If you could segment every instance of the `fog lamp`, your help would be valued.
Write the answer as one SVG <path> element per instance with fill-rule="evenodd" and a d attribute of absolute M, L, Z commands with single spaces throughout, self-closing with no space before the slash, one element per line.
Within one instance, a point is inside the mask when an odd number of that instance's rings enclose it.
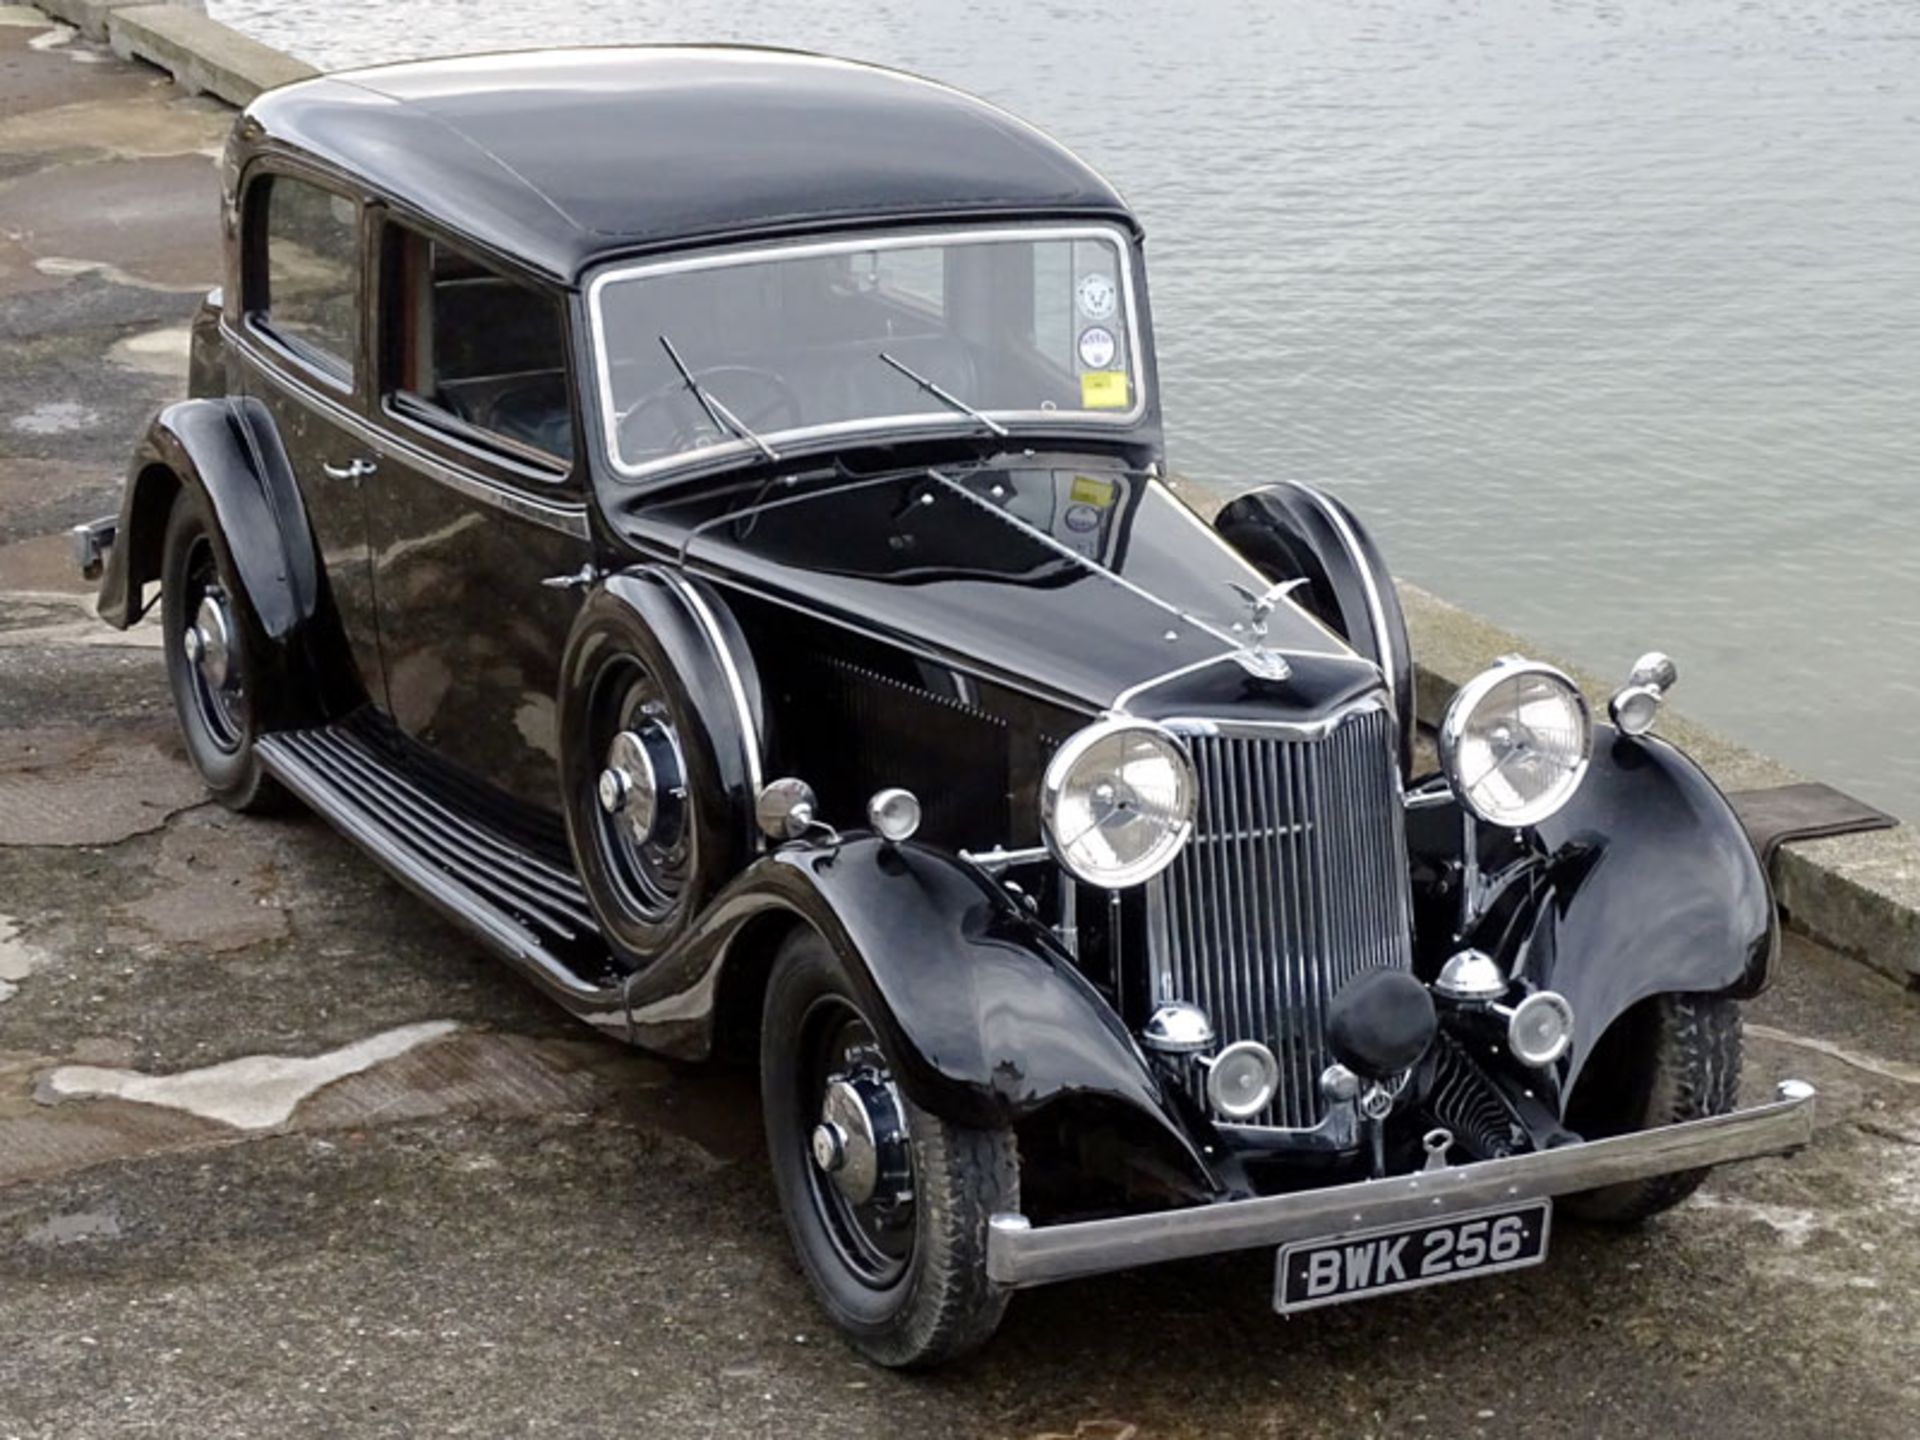
<path fill-rule="evenodd" d="M 867 812 L 871 827 L 886 840 L 897 844 L 912 837 L 920 826 L 922 813 L 920 803 L 912 792 L 901 788 L 887 788 L 876 792 L 868 801 Z"/>
<path fill-rule="evenodd" d="M 1218 1114 L 1232 1120 L 1244 1120 L 1257 1114 L 1268 1106 L 1277 1091 L 1279 1076 L 1278 1061 L 1266 1047 L 1254 1041 L 1240 1041 L 1224 1048 L 1209 1066 L 1206 1083 L 1207 1099 Z"/>
<path fill-rule="evenodd" d="M 1529 996 L 1509 1013 L 1507 1039 L 1511 1052 L 1525 1064 L 1537 1068 L 1552 1064 L 1564 1055 L 1572 1043 L 1574 1016 L 1569 1002 L 1555 991 L 1539 991 Z"/>
<path fill-rule="evenodd" d="M 1617 728 L 1627 735 L 1642 735 L 1652 728 L 1668 692 L 1677 681 L 1677 668 L 1671 658 L 1660 652 L 1649 652 L 1638 659 L 1630 671 L 1626 685 L 1612 695 L 1609 705 L 1610 717 Z"/>
<path fill-rule="evenodd" d="M 1614 725 L 1625 734 L 1637 736 L 1645 733 L 1651 729 L 1657 718 L 1662 698 L 1659 692 L 1648 686 L 1627 686 L 1616 692 L 1609 702 L 1609 714 Z"/>

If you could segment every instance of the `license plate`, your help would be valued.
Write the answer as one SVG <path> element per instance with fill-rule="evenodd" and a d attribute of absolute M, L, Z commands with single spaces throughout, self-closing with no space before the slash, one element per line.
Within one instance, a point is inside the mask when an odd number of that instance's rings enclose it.
<path fill-rule="evenodd" d="M 1274 1308 L 1286 1314 L 1346 1301 L 1531 1266 L 1546 1259 L 1552 1201 L 1543 1199 L 1515 1207 L 1484 1211 L 1358 1233 L 1333 1239 L 1295 1242 L 1278 1251 Z"/>

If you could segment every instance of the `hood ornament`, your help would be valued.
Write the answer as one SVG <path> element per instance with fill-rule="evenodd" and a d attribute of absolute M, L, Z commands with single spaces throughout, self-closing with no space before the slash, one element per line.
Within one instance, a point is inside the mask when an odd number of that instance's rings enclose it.
<path fill-rule="evenodd" d="M 1265 645 L 1268 618 L 1281 600 L 1308 582 L 1304 577 L 1279 582 L 1260 593 L 1236 581 L 1225 582 L 1249 605 L 1249 615 L 1245 622 L 1236 622 L 1233 628 L 1236 633 L 1246 630 L 1247 638 L 1235 658 L 1248 672 L 1258 678 L 1273 681 L 1283 681 L 1290 677 L 1291 668 L 1283 655 Z"/>

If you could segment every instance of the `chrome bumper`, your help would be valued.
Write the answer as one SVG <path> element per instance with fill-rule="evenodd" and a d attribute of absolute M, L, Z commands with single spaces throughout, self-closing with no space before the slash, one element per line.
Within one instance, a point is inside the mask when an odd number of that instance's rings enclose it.
<path fill-rule="evenodd" d="M 1781 1081 L 1772 1104 L 1639 1133 L 1506 1158 L 1303 1192 L 1157 1213 L 1034 1228 L 1021 1214 L 995 1214 L 988 1229 L 987 1273 L 992 1280 L 1014 1289 L 1176 1259 L 1318 1239 L 1548 1196 L 1800 1149 L 1812 1139 L 1814 1088 L 1803 1081 Z"/>
<path fill-rule="evenodd" d="M 117 516 L 108 516 L 97 520 L 73 526 L 69 532 L 75 563 L 84 579 L 98 580 L 102 572 L 106 553 L 113 543 L 117 529 Z"/>

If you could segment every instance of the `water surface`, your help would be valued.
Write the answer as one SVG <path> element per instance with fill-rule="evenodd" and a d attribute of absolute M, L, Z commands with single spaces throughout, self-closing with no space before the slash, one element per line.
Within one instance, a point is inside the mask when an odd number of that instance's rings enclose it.
<path fill-rule="evenodd" d="M 1148 224 L 1172 467 L 1226 491 L 1285 476 L 1325 483 L 1361 511 L 1399 573 L 1605 673 L 1656 645 L 1680 659 L 1683 708 L 1749 743 L 1895 810 L 1920 818 L 1920 508 L 1914 502 L 1920 411 L 1920 9 L 1902 0 L 1711 0 L 1520 4 L 1505 0 L 1202 0 L 1140 7 L 1072 0 L 672 0 L 529 0 L 509 7 L 452 0 L 211 0 L 214 15 L 325 66 L 508 46 L 603 41 L 750 41 L 816 49 L 903 66 L 989 97 L 1053 132 L 1107 172 Z"/>

